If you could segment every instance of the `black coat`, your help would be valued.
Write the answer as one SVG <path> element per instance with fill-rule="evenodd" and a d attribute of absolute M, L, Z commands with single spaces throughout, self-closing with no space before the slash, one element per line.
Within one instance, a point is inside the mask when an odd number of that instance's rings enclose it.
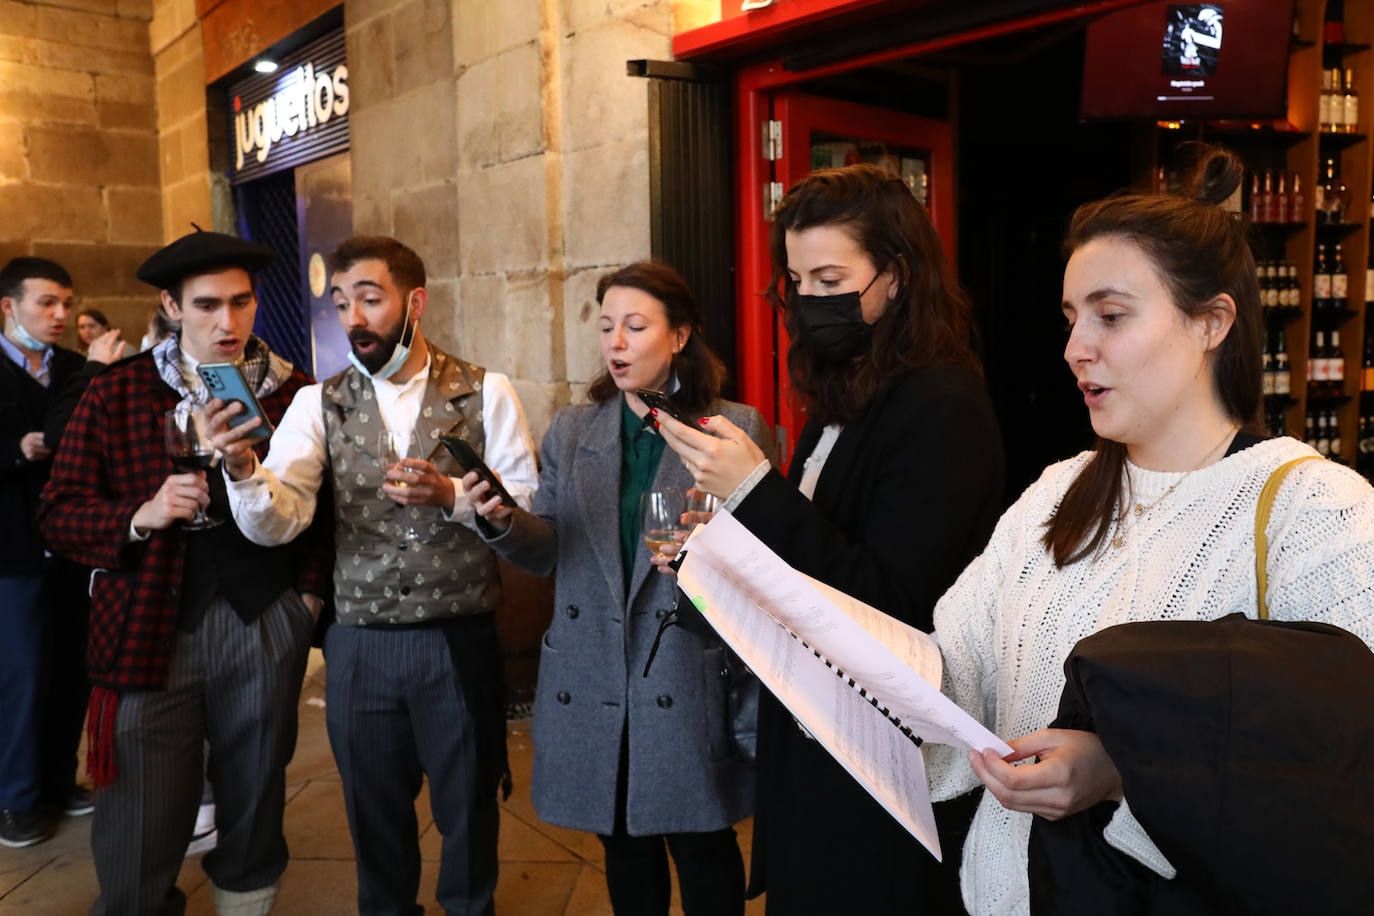
<path fill-rule="evenodd" d="M 931 631 L 934 604 L 985 544 L 997 520 L 1002 501 L 1004 457 L 996 422 L 981 380 L 970 370 L 942 367 L 916 370 L 877 396 L 861 417 L 845 426 L 824 466 L 811 501 L 797 491 L 805 460 L 823 432 L 814 421 L 803 430 L 787 481 L 770 472 L 733 514 L 790 565 L 922 630 Z M 946 862 L 944 869 L 815 742 L 803 736 L 781 704 L 766 694 L 760 704 L 757 808 L 751 874 L 751 895 L 767 890 L 769 914 L 856 913 L 871 915 L 956 912 L 959 851 L 974 809 L 973 796 L 936 807 Z"/>
<path fill-rule="evenodd" d="M 1096 731 L 1116 764 L 1133 814 L 1179 874 L 1168 881 L 1106 844 L 1101 832 L 1117 807 L 1111 801 L 1057 822 L 1034 818 L 1029 845 L 1031 912 L 1050 916 L 1181 916 L 1369 913 L 1374 904 L 1374 778 L 1374 654 L 1352 633 L 1326 624 L 1252 620 L 1235 613 L 1217 621 L 1147 621 L 1114 626 L 1079 641 L 1065 663 L 1066 684 L 1054 727 Z"/>
<path fill-rule="evenodd" d="M 50 386 L 43 387 L 4 353 L 0 353 L 0 575 L 27 575 L 41 573 L 44 553 L 36 521 L 39 496 L 51 470 L 51 460 L 31 462 L 24 458 L 20 443 L 25 434 L 48 431 L 54 403 L 73 377 L 81 372 L 86 360 L 77 352 L 54 346 L 49 368 Z"/>

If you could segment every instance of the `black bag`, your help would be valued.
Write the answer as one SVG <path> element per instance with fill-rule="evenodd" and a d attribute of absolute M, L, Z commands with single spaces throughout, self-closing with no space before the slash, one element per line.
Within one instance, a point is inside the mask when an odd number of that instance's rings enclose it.
<path fill-rule="evenodd" d="M 758 713 L 761 684 L 757 677 L 734 652 L 727 647 L 724 653 L 728 681 L 727 686 L 728 713 L 735 756 L 746 763 L 753 764 L 757 758 Z"/>
<path fill-rule="evenodd" d="M 1108 802 L 1054 823 L 1035 817 L 1029 846 L 1032 913 L 1065 916 L 1109 914 L 1323 914 L 1368 913 L 1374 896 L 1374 697 L 1374 655 L 1360 639 L 1339 627 L 1316 623 L 1257 621 L 1236 613 L 1217 621 L 1136 622 L 1112 627 L 1079 641 L 1065 663 L 1066 685 L 1054 727 L 1095 731 L 1118 769 L 1131 811 L 1179 874 L 1168 881 L 1106 844 L 1101 832 L 1116 807 Z"/>

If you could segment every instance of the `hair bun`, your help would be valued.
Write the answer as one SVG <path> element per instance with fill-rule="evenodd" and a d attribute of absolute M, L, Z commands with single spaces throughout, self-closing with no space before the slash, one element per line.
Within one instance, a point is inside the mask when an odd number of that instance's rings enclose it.
<path fill-rule="evenodd" d="M 1193 164 L 1183 183 L 1184 195 L 1206 204 L 1218 205 L 1229 199 L 1241 185 L 1246 171 L 1245 165 L 1235 153 L 1223 147 L 1197 142 L 1191 142 L 1183 145 L 1193 155 Z"/>

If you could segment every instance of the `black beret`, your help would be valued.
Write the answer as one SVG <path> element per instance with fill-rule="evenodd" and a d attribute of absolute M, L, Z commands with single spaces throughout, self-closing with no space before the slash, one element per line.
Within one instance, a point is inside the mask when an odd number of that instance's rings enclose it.
<path fill-rule="evenodd" d="M 159 289 L 170 289 L 189 277 L 232 267 L 241 268 L 251 273 L 258 271 L 273 261 L 277 255 L 273 250 L 263 245 L 222 233 L 202 231 L 198 230 L 169 244 L 153 254 L 136 271 L 137 278 Z"/>

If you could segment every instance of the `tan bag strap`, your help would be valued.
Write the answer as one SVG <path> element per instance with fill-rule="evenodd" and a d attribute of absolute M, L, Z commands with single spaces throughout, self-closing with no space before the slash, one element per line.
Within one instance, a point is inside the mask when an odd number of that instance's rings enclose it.
<path fill-rule="evenodd" d="M 1292 460 L 1281 465 L 1272 472 L 1261 492 L 1257 505 L 1255 521 L 1255 547 L 1258 606 L 1258 619 L 1268 620 L 1267 593 L 1267 551 L 1268 547 L 1266 530 L 1274 500 L 1285 477 L 1297 465 L 1308 460 L 1319 460 L 1320 456 L 1311 455 Z"/>

